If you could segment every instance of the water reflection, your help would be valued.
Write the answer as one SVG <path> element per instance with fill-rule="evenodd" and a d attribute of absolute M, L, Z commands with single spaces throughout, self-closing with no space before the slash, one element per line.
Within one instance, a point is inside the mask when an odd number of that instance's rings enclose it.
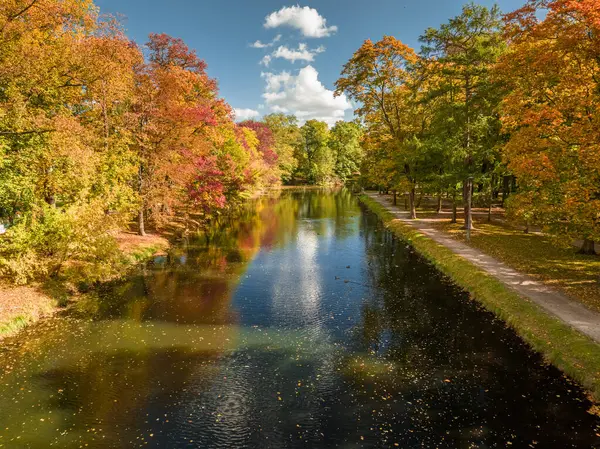
<path fill-rule="evenodd" d="M 13 340 L 0 354 L 0 448 L 132 448 L 283 448 L 306 447 L 375 448 L 598 447 L 599 420 L 585 412 L 589 406 L 581 391 L 525 347 L 517 337 L 388 233 L 372 215 L 363 212 L 347 192 L 306 191 L 284 192 L 278 197 L 262 198 L 234 218 L 174 249 L 168 257 L 159 258 L 126 280 L 104 287 L 97 300 L 86 302 L 67 316 L 40 323 Z"/>

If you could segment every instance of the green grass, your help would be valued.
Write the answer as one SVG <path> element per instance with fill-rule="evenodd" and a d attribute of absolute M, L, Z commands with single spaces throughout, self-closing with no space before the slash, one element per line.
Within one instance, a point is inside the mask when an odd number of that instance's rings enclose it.
<path fill-rule="evenodd" d="M 125 258 L 125 265 L 135 265 L 146 262 L 152 259 L 157 252 L 165 249 L 164 246 L 157 244 L 138 248 L 129 254 Z"/>
<path fill-rule="evenodd" d="M 592 399 L 600 403 L 600 346 L 586 336 L 543 311 L 540 307 L 515 292 L 476 266 L 402 222 L 395 219 L 394 215 L 381 205 L 364 194 L 358 198 L 371 210 L 378 215 L 392 232 L 409 243 L 421 254 L 429 260 L 441 271 L 453 279 L 455 283 L 469 292 L 472 296 L 509 325 L 534 349 L 543 354 L 547 361 L 551 363 L 580 383 L 589 391 Z"/>
<path fill-rule="evenodd" d="M 541 281 L 550 286 L 559 290 L 593 310 L 600 312 L 600 283 L 598 279 L 600 272 L 600 257 L 577 254 L 577 248 L 557 246 L 556 242 L 547 236 L 533 233 L 526 234 L 522 231 L 509 228 L 499 224 L 483 222 L 475 222 L 476 230 L 472 233 L 470 245 L 501 261 L 515 269 Z M 458 240 L 464 241 L 465 237 L 461 222 L 453 225 L 447 221 L 434 222 L 435 227 L 448 233 Z"/>
<path fill-rule="evenodd" d="M 15 334 L 24 328 L 32 322 L 32 318 L 30 318 L 23 316 L 17 316 L 6 322 L 0 322 L 0 337 L 10 336 Z"/>

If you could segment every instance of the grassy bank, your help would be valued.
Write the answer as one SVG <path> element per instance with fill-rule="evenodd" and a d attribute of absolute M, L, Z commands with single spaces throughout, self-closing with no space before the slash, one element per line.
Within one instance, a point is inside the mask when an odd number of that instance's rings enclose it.
<path fill-rule="evenodd" d="M 558 246 L 549 236 L 537 233 L 528 233 L 496 223 L 476 222 L 476 229 L 471 235 L 470 245 L 501 261 L 507 265 L 540 281 L 555 289 L 561 290 L 566 295 L 596 312 L 600 312 L 600 284 L 597 277 L 600 272 L 600 257 L 578 254 L 578 248 L 570 246 Z M 464 220 L 460 220 L 455 225 L 446 220 L 437 220 L 431 222 L 433 226 L 445 232 L 454 238 L 465 243 L 465 233 L 462 228 Z"/>
<path fill-rule="evenodd" d="M 384 207 L 364 194 L 358 199 L 383 220 L 387 227 L 399 237 L 408 242 L 421 254 L 468 292 L 488 309 L 502 319 L 536 350 L 543 354 L 547 361 L 553 364 L 583 385 L 590 393 L 592 399 L 596 402 L 600 402 L 600 346 L 588 338 L 557 319 L 550 316 L 535 304 L 524 298 L 481 269 L 397 219 Z"/>
<path fill-rule="evenodd" d="M 598 275 L 600 271 L 600 257 L 578 254 L 581 242 L 575 242 L 571 245 L 568 239 L 558 239 L 540 232 L 539 228 L 533 227 L 529 233 L 524 233 L 525 225 L 507 219 L 504 209 L 498 207 L 492 208 L 492 221 L 488 222 L 487 208 L 475 208 L 473 216 L 475 227 L 471 234 L 470 242 L 466 242 L 463 211 L 460 207 L 456 223 L 451 223 L 450 203 L 446 201 L 445 209 L 441 214 L 437 210 L 437 198 L 424 197 L 417 214 L 420 220 L 425 220 L 431 227 L 444 232 L 450 237 L 490 255 L 508 266 L 537 280 L 562 293 L 592 310 L 600 313 L 600 284 Z M 387 200 L 391 203 L 391 196 L 387 196 Z M 400 197 L 400 204 L 404 201 Z"/>
<path fill-rule="evenodd" d="M 51 314 L 58 308 L 59 302 L 46 293 L 38 286 L 16 286 L 5 284 L 0 287 L 0 339 L 16 333 L 31 323 Z"/>
<path fill-rule="evenodd" d="M 81 291 L 74 287 L 68 278 L 64 278 L 23 286 L 16 286 L 5 283 L 0 285 L 0 340 L 9 336 L 14 335 L 27 326 L 41 319 L 52 315 L 78 300 L 81 295 Z M 170 244 L 165 238 L 155 235 L 150 235 L 142 237 L 129 233 L 122 233 L 116 237 L 122 256 L 120 264 L 121 274 L 125 273 L 131 268 L 150 259 L 155 255 L 166 251 Z"/>

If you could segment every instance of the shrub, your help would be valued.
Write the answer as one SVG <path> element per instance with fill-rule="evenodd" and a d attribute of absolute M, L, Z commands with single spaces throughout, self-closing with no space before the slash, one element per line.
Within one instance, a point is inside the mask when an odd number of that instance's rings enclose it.
<path fill-rule="evenodd" d="M 93 282 L 107 277 L 115 271 L 120 259 L 117 245 L 112 232 L 116 225 L 115 220 L 104 213 L 102 206 L 92 203 L 77 203 L 64 209 L 46 205 L 37 208 L 23 217 L 0 238 L 0 274 L 18 284 L 25 284 L 33 280 L 45 277 L 57 277 L 64 275 L 75 281 L 83 279 Z"/>

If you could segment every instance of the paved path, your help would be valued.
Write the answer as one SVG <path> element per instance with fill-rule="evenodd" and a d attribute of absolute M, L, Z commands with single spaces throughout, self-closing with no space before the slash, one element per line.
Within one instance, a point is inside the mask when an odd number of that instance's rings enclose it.
<path fill-rule="evenodd" d="M 418 220 L 411 220 L 408 213 L 391 204 L 391 200 L 376 193 L 366 193 L 373 199 L 385 207 L 401 221 L 413 227 L 422 233 L 489 273 L 524 297 L 528 298 L 564 322 L 600 343 L 600 314 L 596 313 L 536 280 L 510 268 L 503 263 L 474 248 L 468 246 L 452 238 L 445 233 L 434 229 L 429 222 Z"/>

